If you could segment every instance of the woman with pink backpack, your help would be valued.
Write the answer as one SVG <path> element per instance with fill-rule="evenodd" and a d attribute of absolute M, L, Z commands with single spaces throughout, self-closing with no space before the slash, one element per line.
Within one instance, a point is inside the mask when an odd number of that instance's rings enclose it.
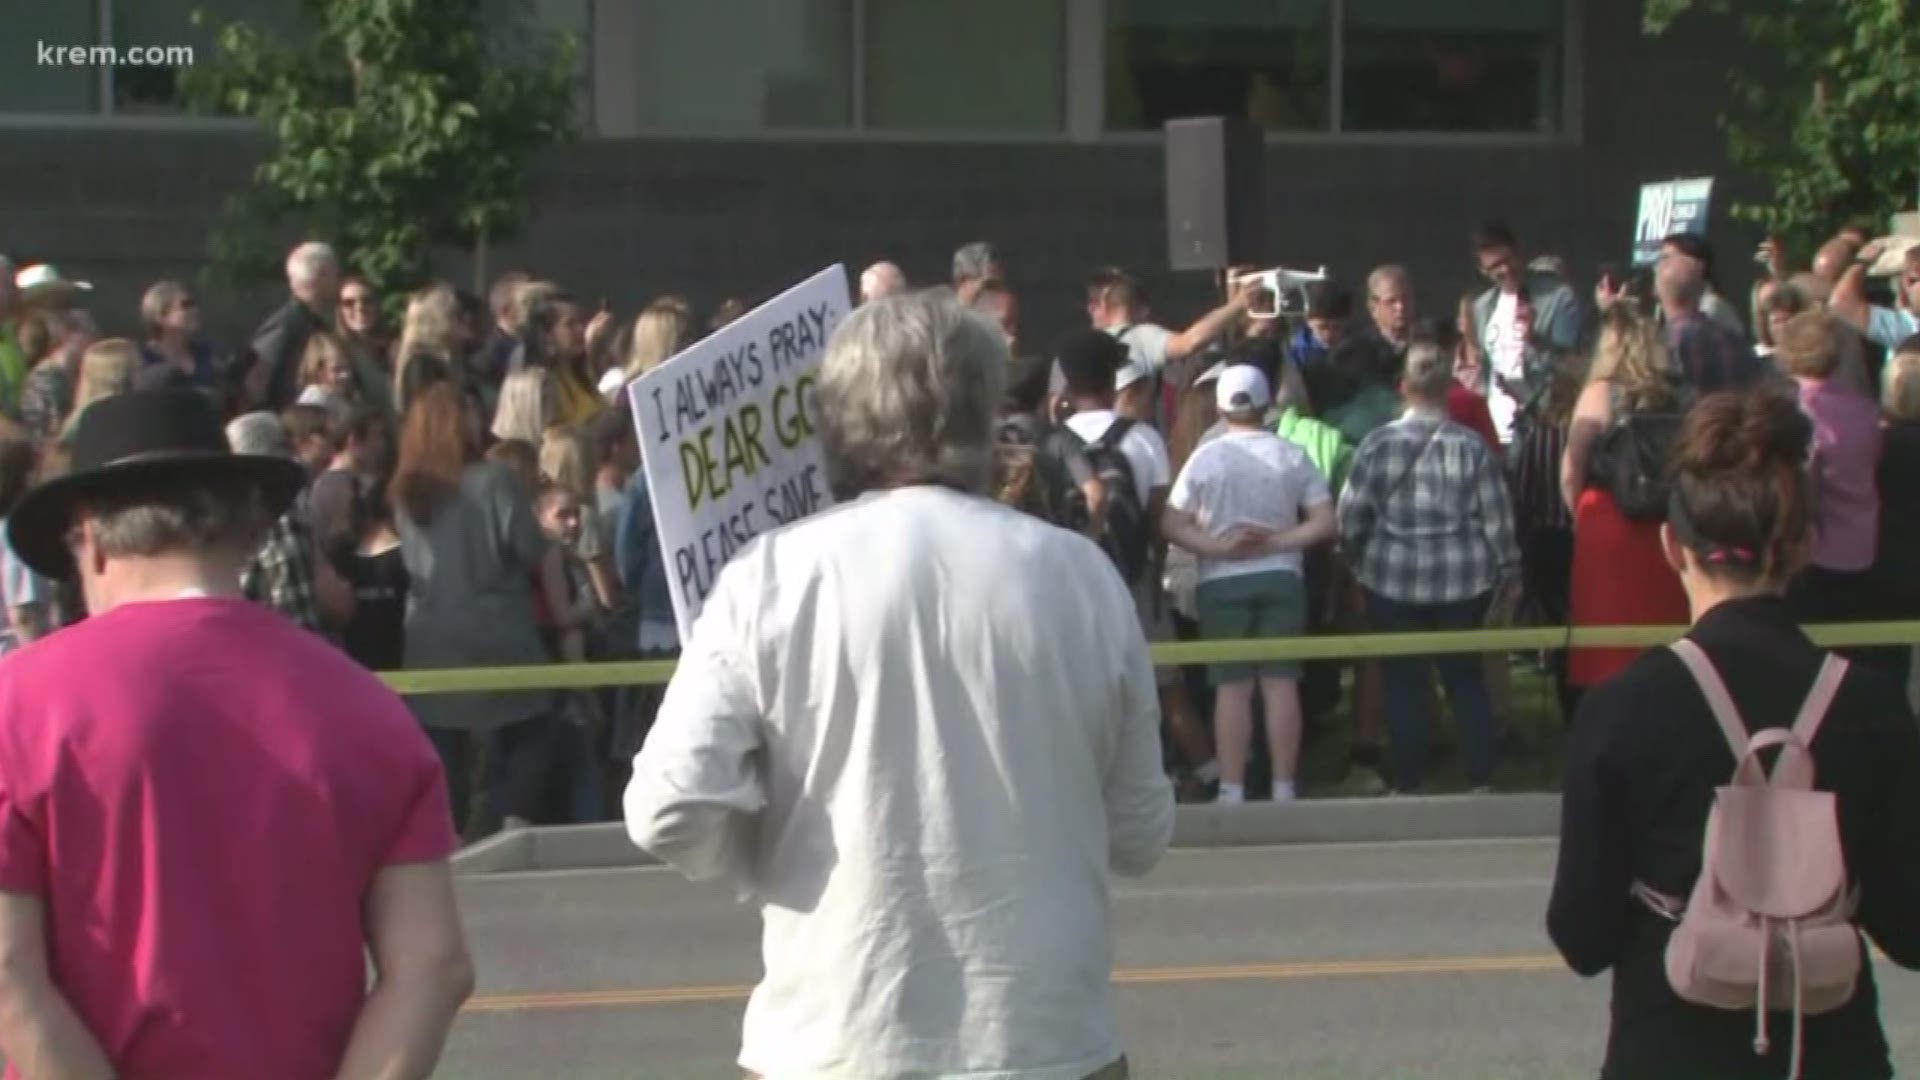
<path fill-rule="evenodd" d="M 1693 629 L 1672 648 L 1651 651 L 1584 698 L 1568 742 L 1559 862 L 1547 919 L 1550 935 L 1570 966 L 1583 976 L 1614 972 L 1612 1016 L 1603 1077 L 1880 1079 L 1894 1075 L 1862 933 L 1897 965 L 1920 968 L 1920 730 L 1900 689 L 1877 672 L 1850 666 L 1813 644 L 1796 625 L 1782 593 L 1811 554 L 1814 493 L 1805 470 L 1812 431 L 1791 396 L 1774 387 L 1711 396 L 1692 409 L 1674 453 L 1672 493 L 1661 545 L 1687 592 Z"/>

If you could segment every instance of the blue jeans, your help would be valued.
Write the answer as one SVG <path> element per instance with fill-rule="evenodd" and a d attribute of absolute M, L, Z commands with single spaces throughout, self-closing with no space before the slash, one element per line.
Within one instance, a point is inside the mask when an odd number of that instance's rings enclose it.
<path fill-rule="evenodd" d="M 1402 792 L 1416 792 L 1426 780 L 1428 735 L 1431 721 L 1425 709 L 1429 663 L 1437 667 L 1459 732 L 1470 786 L 1489 784 L 1497 759 L 1497 745 L 1481 653 L 1386 658 L 1382 662 L 1394 788 Z M 1407 604 L 1367 591 L 1369 627 L 1381 633 L 1397 633 L 1481 629 L 1491 593 L 1461 601 L 1435 604 Z"/>
<path fill-rule="evenodd" d="M 545 719 L 547 743 L 538 751 L 545 755 L 545 775 L 514 779 L 515 762 L 524 756 L 525 735 L 515 735 L 518 725 L 496 731 L 489 761 L 487 804 L 493 820 L 512 815 L 538 824 L 573 824 L 596 823 L 605 819 L 600 756 L 592 743 L 588 729 L 565 712 L 567 706 L 563 699 L 560 714 Z M 515 784 L 535 784 L 538 790 L 530 796 Z"/>

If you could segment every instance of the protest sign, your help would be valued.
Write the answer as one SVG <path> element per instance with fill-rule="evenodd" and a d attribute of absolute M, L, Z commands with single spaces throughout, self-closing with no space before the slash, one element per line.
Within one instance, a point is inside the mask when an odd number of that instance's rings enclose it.
<path fill-rule="evenodd" d="M 811 390 L 830 335 L 849 310 L 849 290 L 844 267 L 835 264 L 681 352 L 628 386 L 628 398 L 637 428 L 656 527 L 681 639 L 685 641 L 723 565 L 754 537 L 832 504 L 823 456 L 813 427 Z"/>
<path fill-rule="evenodd" d="M 1650 266 L 1657 261 L 1662 240 L 1675 233 L 1705 234 L 1708 227 L 1708 214 L 1713 183 L 1712 177 L 1645 184 L 1641 188 L 1634 240 L 1632 263 L 1636 267 Z"/>

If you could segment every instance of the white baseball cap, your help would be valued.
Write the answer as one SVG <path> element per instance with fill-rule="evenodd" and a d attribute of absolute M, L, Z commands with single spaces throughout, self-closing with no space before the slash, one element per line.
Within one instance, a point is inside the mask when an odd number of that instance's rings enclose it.
<path fill-rule="evenodd" d="M 1260 369 L 1251 365 L 1240 364 L 1227 367 L 1219 376 L 1216 387 L 1216 405 L 1220 412 L 1242 414 L 1264 410 L 1270 402 L 1270 392 L 1267 379 Z"/>
<path fill-rule="evenodd" d="M 18 270 L 15 275 L 15 286 L 30 299 L 49 294 L 60 293 L 70 294 L 75 291 L 90 291 L 92 286 L 90 282 L 66 279 L 54 265 L 42 263 L 29 266 Z"/>
<path fill-rule="evenodd" d="M 1115 392 L 1124 391 L 1130 386 L 1150 377 L 1151 373 L 1146 366 L 1135 361 L 1129 361 L 1118 369 L 1115 376 Z"/>
<path fill-rule="evenodd" d="M 1195 378 L 1193 385 L 1198 386 L 1203 385 L 1217 381 L 1228 365 L 1226 361 L 1222 360 L 1213 364 Z"/>

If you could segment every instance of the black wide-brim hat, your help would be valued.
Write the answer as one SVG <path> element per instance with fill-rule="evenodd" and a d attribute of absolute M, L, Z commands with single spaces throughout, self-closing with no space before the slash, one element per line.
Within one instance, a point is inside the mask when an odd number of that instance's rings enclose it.
<path fill-rule="evenodd" d="M 101 399 L 85 408 L 73 429 L 69 472 L 30 489 L 7 518 L 8 541 L 19 558 L 38 574 L 59 580 L 73 576 L 76 567 L 67 541 L 78 507 L 104 494 L 120 497 L 160 483 L 185 479 L 209 484 L 238 498 L 255 491 L 266 511 L 276 518 L 287 510 L 307 482 L 306 470 L 296 461 L 275 457 L 233 454 L 226 438 L 224 426 L 210 398 L 195 389 L 173 388 L 129 392 Z"/>

